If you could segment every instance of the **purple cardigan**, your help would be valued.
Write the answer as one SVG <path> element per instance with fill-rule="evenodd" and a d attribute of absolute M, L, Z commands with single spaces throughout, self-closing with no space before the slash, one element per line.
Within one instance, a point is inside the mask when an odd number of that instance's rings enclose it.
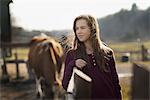
<path fill-rule="evenodd" d="M 94 99 L 116 99 L 121 100 L 121 86 L 120 88 L 118 77 L 115 66 L 115 62 L 114 57 L 111 57 L 109 61 L 108 62 L 108 68 L 109 72 L 106 72 L 100 71 L 96 63 L 95 64 L 95 59 L 93 55 L 89 53 L 88 58 L 90 64 L 86 66 L 81 70 L 92 78 L 92 92 L 91 97 Z M 66 56 L 65 63 L 64 77 L 63 75 L 62 85 L 65 90 L 67 90 L 68 85 L 71 78 L 72 73 L 73 71 L 73 67 L 75 67 L 75 61 L 74 50 L 69 50 Z"/>

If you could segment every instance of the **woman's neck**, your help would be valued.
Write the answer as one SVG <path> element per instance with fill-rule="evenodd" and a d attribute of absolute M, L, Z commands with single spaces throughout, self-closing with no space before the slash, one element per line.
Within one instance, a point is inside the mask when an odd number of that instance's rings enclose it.
<path fill-rule="evenodd" d="M 86 41 L 84 44 L 86 49 L 86 53 L 88 54 L 92 54 L 93 52 L 93 50 L 92 45 L 90 41 Z"/>

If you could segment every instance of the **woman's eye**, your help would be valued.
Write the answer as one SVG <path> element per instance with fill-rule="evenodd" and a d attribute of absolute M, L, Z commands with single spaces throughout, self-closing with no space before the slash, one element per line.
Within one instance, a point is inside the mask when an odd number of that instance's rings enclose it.
<path fill-rule="evenodd" d="M 80 28 L 75 28 L 77 30 Z"/>
<path fill-rule="evenodd" d="M 81 27 L 81 29 L 86 29 L 86 27 Z"/>

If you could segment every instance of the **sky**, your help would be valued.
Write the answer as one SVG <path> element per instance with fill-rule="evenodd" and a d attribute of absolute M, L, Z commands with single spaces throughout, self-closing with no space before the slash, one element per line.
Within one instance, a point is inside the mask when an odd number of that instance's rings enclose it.
<path fill-rule="evenodd" d="M 22 27 L 27 30 L 49 30 L 47 31 L 55 30 L 72 29 L 73 24 L 73 20 L 78 16 L 82 14 L 89 14 L 94 16 L 97 18 L 101 18 L 115 13 L 120 11 L 122 9 L 130 10 L 132 6 L 133 2 L 134 4 L 135 2 L 139 9 L 144 10 L 150 7 L 150 0 L 13 0 L 13 3 L 10 4 L 10 7 L 11 17 L 15 19 L 12 23 L 14 25 Z"/>

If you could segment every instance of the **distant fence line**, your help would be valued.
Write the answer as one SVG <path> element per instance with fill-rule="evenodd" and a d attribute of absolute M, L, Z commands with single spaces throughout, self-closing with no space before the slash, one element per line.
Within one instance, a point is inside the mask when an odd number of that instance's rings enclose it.
<path fill-rule="evenodd" d="M 116 56 L 116 60 L 120 61 L 124 55 L 125 56 L 129 58 L 127 59 L 130 61 L 140 60 L 145 61 L 143 60 L 148 60 L 150 56 L 149 54 L 150 54 L 149 50 L 150 52 L 150 50 L 146 49 L 147 48 L 143 49 L 141 47 L 141 50 L 132 51 L 130 50 L 121 51 L 119 50 L 115 50 L 114 49 L 115 55 L 119 54 L 119 56 Z M 29 48 L 30 46 L 30 42 L 22 43 L 6 43 L 2 42 L 1 41 L 0 46 L 1 44 L 0 49 L 3 49 L 3 48 L 7 50 L 4 50 L 3 51 L 11 51 L 11 49 L 16 48 Z M 10 49 L 8 50 L 6 49 Z M 2 52 L 2 50 L 1 51 Z"/>
<path fill-rule="evenodd" d="M 6 48 L 9 47 L 7 48 L 11 47 L 15 48 L 16 47 L 29 47 L 30 45 L 30 43 L 29 42 L 25 43 L 4 43 L 2 41 L 0 45 L 2 46 L 0 48 L 4 48 L 2 47 Z"/>
<path fill-rule="evenodd" d="M 135 61 L 146 61 L 150 60 L 150 50 L 146 49 L 140 49 L 142 50 L 130 51 L 132 50 L 128 51 L 124 51 L 114 50 L 116 56 L 116 60 L 123 62 L 132 61 L 130 62 Z M 119 57 L 118 55 L 119 53 Z M 123 58 L 124 56 L 124 60 Z"/>
<path fill-rule="evenodd" d="M 20 53 L 18 54 L 17 48 L 28 48 L 30 45 L 30 43 L 7 43 L 1 42 L 0 45 L 1 45 L 0 48 L 0 54 L 2 55 L 0 55 L 3 60 L 3 61 L 0 62 L 1 63 L 2 73 L 2 77 L 1 82 L 9 82 L 9 80 L 10 82 L 8 73 L 7 69 L 7 65 L 8 63 L 12 63 L 16 64 L 16 79 L 20 79 L 21 77 L 20 78 L 19 68 L 19 64 L 21 63 L 25 63 L 25 64 L 28 62 L 23 59 L 19 59 L 18 57 L 20 56 Z M 5 57 L 13 57 L 14 55 L 14 59 L 8 59 Z M 12 55 L 12 48 L 15 49 L 16 49 L 16 50 Z"/>

